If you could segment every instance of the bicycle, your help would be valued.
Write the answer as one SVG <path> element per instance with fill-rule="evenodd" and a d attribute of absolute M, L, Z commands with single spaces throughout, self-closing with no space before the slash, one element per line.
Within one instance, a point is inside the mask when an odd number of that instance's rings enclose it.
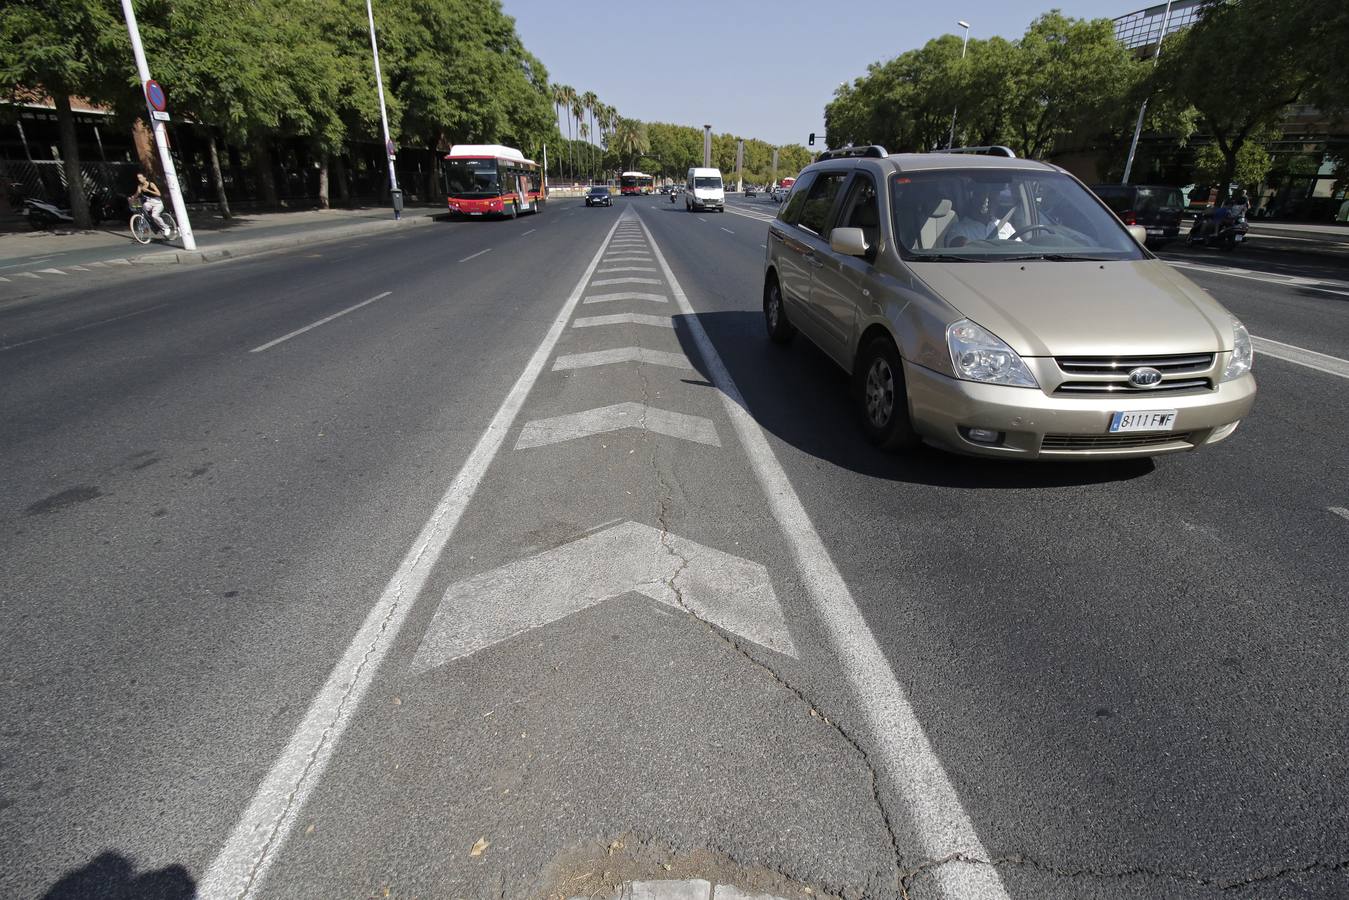
<path fill-rule="evenodd" d="M 157 233 L 157 229 L 151 217 L 145 213 L 143 203 L 133 202 L 131 204 L 132 214 L 129 225 L 132 236 L 137 242 L 144 245 L 149 243 Z M 168 228 L 167 232 L 162 235 L 166 241 L 174 238 L 178 232 L 176 221 L 170 212 L 164 211 L 159 214 Z"/>

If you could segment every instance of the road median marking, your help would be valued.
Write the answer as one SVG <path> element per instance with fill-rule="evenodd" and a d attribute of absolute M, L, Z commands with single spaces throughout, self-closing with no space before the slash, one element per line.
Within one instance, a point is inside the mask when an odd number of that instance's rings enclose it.
<path fill-rule="evenodd" d="M 986 863 L 991 861 L 946 771 L 929 740 L 891 666 L 770 445 L 762 427 L 757 423 L 645 222 L 640 219 L 661 268 L 711 380 L 719 390 L 725 408 L 773 514 L 782 531 L 823 634 L 865 723 L 870 755 L 889 789 L 902 801 L 928 861 L 963 860 L 959 865 L 933 865 L 930 875 L 948 900 L 1009 900 L 996 868 Z"/>
<path fill-rule="evenodd" d="M 492 248 L 487 248 L 462 259 L 458 260 L 459 263 L 463 263 L 479 257 L 491 251 Z"/>
<path fill-rule="evenodd" d="M 722 446 L 714 424 L 707 418 L 657 408 L 634 402 L 626 402 L 603 407 L 532 421 L 525 425 L 515 445 L 516 450 L 534 448 L 626 429 L 640 430 L 711 446 Z"/>
<path fill-rule="evenodd" d="M 592 281 L 591 287 L 598 287 L 628 284 L 658 285 L 662 283 L 659 278 L 639 277 L 620 277 L 616 278 L 604 279 Z"/>
<path fill-rule="evenodd" d="M 274 762 L 216 858 L 201 879 L 197 895 L 202 900 L 239 900 L 256 896 L 268 870 L 287 841 L 297 817 L 323 773 L 387 653 L 394 644 L 409 613 L 515 421 L 525 401 L 565 329 L 614 231 L 616 221 L 459 471 L 442 496 L 383 591 L 314 698 L 285 748 Z"/>
<path fill-rule="evenodd" d="M 363 307 L 391 295 L 392 291 L 385 291 L 367 300 L 363 301 L 294 331 L 252 349 L 249 353 L 259 353 L 334 320 Z"/>
<path fill-rule="evenodd" d="M 639 300 L 660 303 L 666 303 L 670 301 L 662 294 L 643 292 L 617 292 L 587 296 L 582 303 L 589 304 L 630 300 Z"/>
<path fill-rule="evenodd" d="M 588 317 L 579 317 L 572 322 L 572 328 L 596 327 L 620 324 L 649 325 L 657 327 L 674 328 L 674 323 L 670 317 L 645 314 L 626 313 Z"/>
<path fill-rule="evenodd" d="M 693 365 L 683 353 L 653 350 L 640 347 L 625 347 L 604 350 L 561 355 L 557 358 L 552 368 L 553 371 L 570 370 L 630 362 L 636 362 L 678 369 L 694 370 Z"/>
<path fill-rule="evenodd" d="M 1340 507 L 1327 507 L 1328 511 L 1340 516 L 1349 521 L 1349 509 Z"/>
<path fill-rule="evenodd" d="M 1349 360 L 1343 359 L 1292 345 L 1252 335 L 1252 345 L 1256 352 L 1328 374 L 1349 379 Z"/>
<path fill-rule="evenodd" d="M 698 619 L 780 654 L 797 655 L 767 570 L 763 565 L 643 524 L 627 521 L 539 554 L 516 561 L 453 584 L 445 592 L 409 668 L 416 675 L 470 655 L 508 639 L 548 625 L 632 591 L 681 611 L 691 611 Z"/>

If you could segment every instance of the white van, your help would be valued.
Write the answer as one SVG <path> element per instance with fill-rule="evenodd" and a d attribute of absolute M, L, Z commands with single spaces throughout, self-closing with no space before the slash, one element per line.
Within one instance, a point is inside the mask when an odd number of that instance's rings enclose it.
<path fill-rule="evenodd" d="M 697 167 L 688 169 L 685 197 L 687 211 L 710 209 L 724 212 L 725 204 L 725 195 L 722 175 L 719 169 Z"/>

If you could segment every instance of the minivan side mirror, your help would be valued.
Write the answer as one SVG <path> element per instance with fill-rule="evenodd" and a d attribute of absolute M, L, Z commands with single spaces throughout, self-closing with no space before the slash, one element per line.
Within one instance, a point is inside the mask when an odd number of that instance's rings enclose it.
<path fill-rule="evenodd" d="M 1145 245 L 1148 237 L 1147 229 L 1143 226 L 1135 225 L 1128 225 L 1126 228 L 1134 239 L 1141 245 Z"/>
<path fill-rule="evenodd" d="M 835 252 L 851 256 L 864 257 L 868 255 L 868 246 L 861 228 L 851 227 L 835 227 L 830 233 L 830 248 Z"/>

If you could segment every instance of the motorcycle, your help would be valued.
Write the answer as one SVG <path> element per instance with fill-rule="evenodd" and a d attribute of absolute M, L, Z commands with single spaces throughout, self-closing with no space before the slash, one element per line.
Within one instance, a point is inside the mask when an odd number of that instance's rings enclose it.
<path fill-rule="evenodd" d="M 42 200 L 29 197 L 22 199 L 23 209 L 22 214 L 26 216 L 30 227 L 36 230 L 46 229 L 65 224 L 73 224 L 74 220 L 69 211 Z"/>
<path fill-rule="evenodd" d="M 1227 251 L 1233 250 L 1237 244 L 1245 241 L 1249 232 L 1249 227 L 1244 212 L 1239 213 L 1228 207 L 1218 207 L 1211 213 L 1199 213 L 1187 236 L 1187 243 L 1191 246 L 1201 246 L 1214 247 Z"/>
<path fill-rule="evenodd" d="M 674 190 L 669 191 L 670 203 L 674 204 L 676 200 L 676 194 Z"/>

